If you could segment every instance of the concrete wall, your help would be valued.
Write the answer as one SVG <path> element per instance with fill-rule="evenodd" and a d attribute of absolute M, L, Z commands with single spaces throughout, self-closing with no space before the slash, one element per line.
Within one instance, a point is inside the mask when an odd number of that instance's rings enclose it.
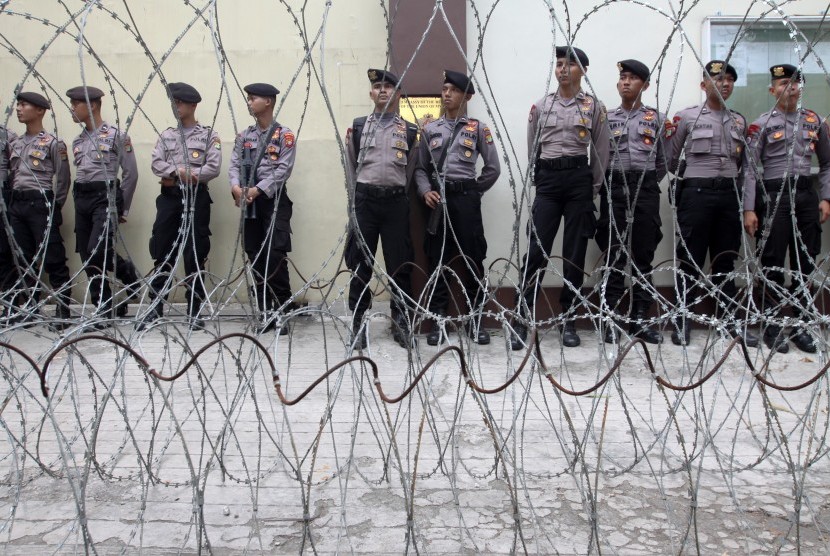
<path fill-rule="evenodd" d="M 241 85 L 259 80 L 273 83 L 281 90 L 278 120 L 298 134 L 298 156 L 288 190 L 295 203 L 293 259 L 305 277 L 318 272 L 325 279 L 337 271 L 347 217 L 340 139 L 353 118 L 370 110 L 365 68 L 385 66 L 387 53 L 385 14 L 377 1 L 335 0 L 325 18 L 325 2 L 313 1 L 300 13 L 304 2 L 263 0 L 191 2 L 196 8 L 175 0 L 128 1 L 129 15 L 122 3 L 100 2 L 117 13 L 120 21 L 98 7 L 86 12 L 81 1 L 67 3 L 76 11 L 74 20 L 56 1 L 19 0 L 6 5 L 0 17 L 4 38 L 14 53 L 0 52 L 0 104 L 7 110 L 9 128 L 21 130 L 13 113 L 15 86 L 28 90 L 45 90 L 54 104 L 54 121 L 49 115 L 47 125 L 68 142 L 80 131 L 71 121 L 64 90 L 85 81 L 107 91 L 103 108 L 106 119 L 129 129 L 139 161 L 140 181 L 128 223 L 122 227 L 127 250 L 145 273 L 151 265 L 147 249 L 158 186 L 150 171 L 150 154 L 160 131 L 175 123 L 170 106 L 150 57 L 158 62 L 167 81 L 186 81 L 196 86 L 204 97 L 197 114 L 202 123 L 215 126 L 223 140 L 224 174 L 211 184 L 213 245 L 208 266 L 220 278 L 234 275 L 243 262 L 236 249 L 239 215 L 229 197 L 226 173 L 235 131 L 250 124 Z M 528 109 L 548 89 L 553 45 L 563 43 L 566 14 L 559 3 L 553 4 L 555 19 L 541 0 L 481 1 L 467 11 L 467 48 L 479 82 L 471 113 L 492 123 L 510 164 L 504 164 L 502 178 L 485 197 L 484 206 L 490 261 L 505 256 L 516 262 L 525 248 L 524 225 L 530 190 L 523 185 L 527 165 L 525 134 Z M 589 14 L 569 12 L 574 41 L 590 55 L 589 85 L 609 107 L 617 105 L 615 61 L 632 56 L 652 64 L 670 39 L 659 82 L 650 90 L 646 100 L 671 113 L 699 101 L 699 66 L 695 58 L 708 56 L 701 45 L 703 18 L 717 13 L 742 15 L 750 2 L 719 2 L 708 0 L 696 4 L 683 20 L 683 34 L 673 33 L 673 23 L 666 12 L 675 3 L 657 2 L 657 9 L 622 2 Z M 665 240 L 659 248 L 658 259 L 671 258 L 671 210 L 663 206 Z M 75 251 L 71 199 L 66 208 L 63 231 L 68 251 Z M 821 0 L 803 0 L 789 9 L 811 15 L 826 7 Z M 81 32 L 103 67 L 77 41 Z M 140 33 L 150 53 L 145 52 L 125 24 Z M 219 38 L 228 63 L 220 64 L 215 43 Z M 221 33 L 216 38 L 196 10 L 209 6 L 201 15 Z M 307 65 L 304 41 L 315 42 Z M 26 76 L 27 66 L 20 58 L 34 65 L 37 74 Z M 592 263 L 598 255 L 594 245 L 587 259 Z M 74 270 L 80 266 L 76 255 L 69 261 Z M 520 223 L 514 219 L 514 207 L 523 214 Z M 482 57 L 474 57 L 482 37 Z M 301 282 L 292 274 L 295 289 Z"/>

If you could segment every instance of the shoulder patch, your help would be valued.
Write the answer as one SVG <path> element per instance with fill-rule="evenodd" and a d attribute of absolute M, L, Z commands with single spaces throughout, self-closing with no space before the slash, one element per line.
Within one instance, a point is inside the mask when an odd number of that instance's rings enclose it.
<path fill-rule="evenodd" d="M 290 148 L 294 146 L 295 141 L 295 137 L 293 133 L 293 132 L 288 131 L 283 134 L 283 141 L 286 148 Z"/>

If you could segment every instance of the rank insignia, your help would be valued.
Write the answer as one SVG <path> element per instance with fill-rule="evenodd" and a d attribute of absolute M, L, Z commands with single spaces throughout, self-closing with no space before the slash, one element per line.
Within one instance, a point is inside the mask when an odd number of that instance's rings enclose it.
<path fill-rule="evenodd" d="M 464 139 L 463 144 L 468 147 L 472 147 L 473 145 L 473 141 L 470 139 Z"/>
<path fill-rule="evenodd" d="M 253 148 L 253 146 L 251 142 L 245 142 L 242 147 L 248 149 Z"/>
<path fill-rule="evenodd" d="M 396 153 L 396 157 L 399 159 L 402 159 L 403 157 L 403 153 L 401 151 L 397 151 Z"/>
<path fill-rule="evenodd" d="M 467 125 L 469 126 L 465 126 L 465 130 L 470 132 L 474 132 L 477 130 L 477 126 L 475 125 Z"/>
<path fill-rule="evenodd" d="M 404 149 L 406 145 L 403 141 L 396 141 L 395 146 L 395 148 L 400 149 Z"/>
<path fill-rule="evenodd" d="M 643 117 L 644 120 L 646 121 L 650 121 L 654 120 L 655 116 L 655 113 L 652 111 L 648 111 Z"/>
<path fill-rule="evenodd" d="M 191 154 L 192 158 L 197 159 L 200 157 L 200 153 L 197 151 L 193 151 Z"/>
<path fill-rule="evenodd" d="M 38 166 L 40 165 L 40 161 L 36 159 L 32 160 L 32 165 L 34 166 Z"/>
<path fill-rule="evenodd" d="M 783 77 L 785 72 L 783 67 L 781 66 L 775 66 L 773 69 L 773 75 L 776 77 Z"/>
<path fill-rule="evenodd" d="M 811 123 L 816 123 L 817 121 L 815 114 L 809 114 L 805 119 L 806 122 Z"/>
<path fill-rule="evenodd" d="M 470 150 L 466 150 L 464 153 L 465 157 L 470 158 L 472 155 L 472 151 Z"/>
<path fill-rule="evenodd" d="M 739 144 L 736 148 L 736 153 L 739 154 L 742 152 L 742 146 L 740 145 Z"/>

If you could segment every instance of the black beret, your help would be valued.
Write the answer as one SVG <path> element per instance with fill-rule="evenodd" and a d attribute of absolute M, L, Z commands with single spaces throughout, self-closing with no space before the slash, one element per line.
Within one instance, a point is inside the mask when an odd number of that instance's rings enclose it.
<path fill-rule="evenodd" d="M 738 76 L 737 72 L 733 66 L 721 60 L 712 60 L 705 65 L 705 71 L 709 76 L 715 77 L 724 73 L 733 77 L 733 79 L 737 80 Z"/>
<path fill-rule="evenodd" d="M 650 77 L 650 72 L 648 67 L 643 63 L 634 59 L 629 59 L 618 62 L 617 66 L 620 72 L 621 73 L 625 71 L 629 72 L 635 75 L 645 82 L 648 82 Z"/>
<path fill-rule="evenodd" d="M 804 81 L 804 77 L 801 71 L 796 67 L 790 64 L 780 64 L 770 67 L 771 79 L 773 81 L 778 79 L 785 78 L 792 79 L 793 77 L 797 80 Z"/>
<path fill-rule="evenodd" d="M 38 107 L 49 109 L 51 108 L 49 101 L 43 96 L 37 93 L 33 92 L 20 92 L 16 97 L 16 101 L 23 101 Z"/>
<path fill-rule="evenodd" d="M 575 47 L 565 46 L 557 46 L 555 50 L 557 60 L 558 58 L 574 58 L 578 60 L 583 67 L 587 67 L 589 64 L 589 57 L 580 49 Z"/>
<path fill-rule="evenodd" d="M 188 103 L 196 104 L 201 102 L 202 98 L 197 90 L 192 86 L 188 84 L 180 82 L 169 83 L 168 88 L 173 99 Z"/>
<path fill-rule="evenodd" d="M 86 101 L 88 96 L 89 101 L 97 100 L 103 97 L 104 95 L 103 91 L 97 88 L 93 87 L 77 86 L 66 91 L 66 96 L 75 101 Z"/>
<path fill-rule="evenodd" d="M 384 82 L 388 83 L 394 86 L 398 85 L 399 81 L 398 77 L 394 74 L 390 72 L 385 70 L 373 69 L 368 69 L 367 72 L 367 76 L 371 83 Z"/>
<path fill-rule="evenodd" d="M 253 83 L 244 87 L 243 90 L 247 93 L 255 96 L 266 97 L 275 97 L 279 94 L 279 90 L 275 87 L 269 84 L 263 83 Z"/>
<path fill-rule="evenodd" d="M 475 89 L 471 80 L 463 73 L 450 70 L 444 70 L 444 83 L 449 83 L 468 94 L 475 94 Z"/>

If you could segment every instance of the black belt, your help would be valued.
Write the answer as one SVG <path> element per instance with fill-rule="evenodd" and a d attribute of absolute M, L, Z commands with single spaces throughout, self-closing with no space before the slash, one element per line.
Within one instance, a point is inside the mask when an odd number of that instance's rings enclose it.
<path fill-rule="evenodd" d="M 74 191 L 77 193 L 84 193 L 106 191 L 109 184 L 115 188 L 120 187 L 120 180 L 117 179 L 112 182 L 101 181 L 85 182 L 74 181 Z"/>
<path fill-rule="evenodd" d="M 647 171 L 637 170 L 623 171 L 615 170 L 608 173 L 608 180 L 612 185 L 635 184 L 639 183 L 642 177 L 643 183 L 653 182 L 657 181 L 656 171 L 652 170 Z"/>
<path fill-rule="evenodd" d="M 361 193 L 374 198 L 381 198 L 379 199 L 401 197 L 406 195 L 406 190 L 404 186 L 377 186 L 358 182 L 356 190 Z"/>
<path fill-rule="evenodd" d="M 559 170 L 583 168 L 588 166 L 588 157 L 584 155 L 578 156 L 562 157 L 551 159 L 539 159 L 537 164 L 540 168 L 552 170 Z"/>
<path fill-rule="evenodd" d="M 691 187 L 714 190 L 735 190 L 737 183 L 737 179 L 730 177 L 718 177 L 714 178 L 685 178 L 683 181 L 683 188 Z"/>
<path fill-rule="evenodd" d="M 476 180 L 472 179 L 469 180 L 445 181 L 444 188 L 446 194 L 458 194 L 463 193 L 467 190 L 473 188 L 476 184 Z"/>
<path fill-rule="evenodd" d="M 783 188 L 794 188 L 798 190 L 807 190 L 812 188 L 812 177 L 802 176 L 794 180 L 791 178 L 781 178 L 768 180 L 764 180 L 764 186 L 767 191 L 777 191 Z"/>
<path fill-rule="evenodd" d="M 182 187 L 187 188 L 187 187 L 200 188 L 207 188 L 207 183 L 201 183 L 201 182 L 194 186 L 187 185 L 181 186 L 179 181 L 176 185 L 170 186 L 161 186 L 161 195 L 181 197 L 183 196 Z"/>
<path fill-rule="evenodd" d="M 54 197 L 54 192 L 51 190 L 12 190 L 11 194 L 12 200 L 46 200 L 51 201 Z"/>

